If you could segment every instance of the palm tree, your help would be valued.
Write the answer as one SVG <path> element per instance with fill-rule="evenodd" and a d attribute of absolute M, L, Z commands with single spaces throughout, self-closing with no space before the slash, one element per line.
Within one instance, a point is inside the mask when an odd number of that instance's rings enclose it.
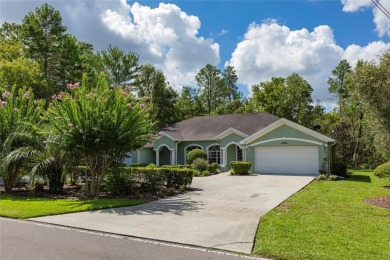
<path fill-rule="evenodd" d="M 24 165 L 30 172 L 31 181 L 34 181 L 35 177 L 39 175 L 48 180 L 49 186 L 49 191 L 55 193 L 62 193 L 66 178 L 66 170 L 72 161 L 72 153 L 60 149 L 58 143 L 58 138 L 49 135 L 48 141 L 42 138 L 33 138 L 37 141 L 41 140 L 41 142 L 26 146 L 21 147 L 9 153 L 4 159 L 4 163 L 5 167 L 11 168 L 17 165 Z"/>

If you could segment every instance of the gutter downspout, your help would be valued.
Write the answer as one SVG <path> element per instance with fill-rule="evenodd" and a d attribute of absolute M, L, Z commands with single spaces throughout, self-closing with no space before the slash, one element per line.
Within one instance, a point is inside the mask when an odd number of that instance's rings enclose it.
<path fill-rule="evenodd" d="M 332 156 L 330 160 L 328 158 L 328 174 L 332 173 L 330 172 L 331 168 L 331 161 L 333 161 L 333 155 L 334 157 L 332 150 L 331 153 Z M 332 143 L 334 144 L 329 145 L 328 148 L 329 149 L 336 144 L 336 140 Z M 329 150 L 328 153 L 329 155 Z"/>

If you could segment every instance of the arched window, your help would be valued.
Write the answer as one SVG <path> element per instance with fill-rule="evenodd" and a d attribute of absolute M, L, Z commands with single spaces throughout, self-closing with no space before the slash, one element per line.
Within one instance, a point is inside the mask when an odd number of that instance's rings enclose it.
<path fill-rule="evenodd" d="M 201 146 L 197 145 L 189 145 L 191 146 L 187 146 L 185 149 L 185 160 L 186 162 L 187 155 L 189 152 L 195 149 L 199 149 L 203 150 Z"/>
<path fill-rule="evenodd" d="M 211 163 L 218 163 L 216 164 L 220 165 L 222 161 L 222 152 L 219 145 L 213 145 L 208 148 L 208 162 Z"/>

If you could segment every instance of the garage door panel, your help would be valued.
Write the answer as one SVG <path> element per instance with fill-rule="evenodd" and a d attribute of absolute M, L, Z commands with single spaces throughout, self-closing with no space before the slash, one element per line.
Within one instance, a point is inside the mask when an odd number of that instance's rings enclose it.
<path fill-rule="evenodd" d="M 318 171 L 319 159 L 319 155 L 318 146 L 286 146 L 282 147 L 255 147 L 254 169 L 255 173 L 284 174 L 316 174 Z"/>

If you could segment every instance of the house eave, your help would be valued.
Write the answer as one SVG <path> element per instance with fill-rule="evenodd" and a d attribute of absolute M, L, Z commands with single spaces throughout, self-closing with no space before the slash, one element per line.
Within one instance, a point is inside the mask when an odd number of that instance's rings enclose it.
<path fill-rule="evenodd" d="M 240 144 L 245 145 L 246 145 L 255 140 L 274 130 L 283 125 L 286 125 L 316 138 L 322 141 L 327 143 L 331 143 L 335 141 L 335 140 L 317 132 L 306 127 L 300 125 L 284 118 L 282 118 L 277 121 L 262 129 L 241 141 Z"/>

